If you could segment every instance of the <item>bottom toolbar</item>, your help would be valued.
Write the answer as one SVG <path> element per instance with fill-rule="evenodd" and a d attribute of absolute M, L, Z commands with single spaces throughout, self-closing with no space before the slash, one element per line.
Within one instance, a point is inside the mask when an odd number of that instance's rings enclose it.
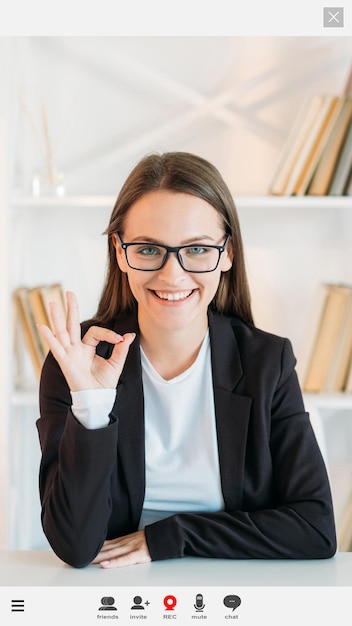
<path fill-rule="evenodd" d="M 208 626 L 235 623 L 252 626 L 263 624 L 275 626 L 315 623 L 321 626 L 334 626 L 338 615 L 349 614 L 351 587 L 250 587 L 224 588 L 215 586 L 209 587 L 110 587 L 0 587 L 0 623 L 9 626 L 16 625 L 27 626 L 62 626 L 66 623 L 79 626 L 101 623 L 125 626 L 135 620 L 154 626 L 170 623 L 185 626 L 204 620 Z"/>

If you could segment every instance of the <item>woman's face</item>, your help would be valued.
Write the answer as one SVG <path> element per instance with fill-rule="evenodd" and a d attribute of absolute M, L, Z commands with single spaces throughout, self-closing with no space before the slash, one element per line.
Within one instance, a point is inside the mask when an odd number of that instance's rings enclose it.
<path fill-rule="evenodd" d="M 207 324 L 207 308 L 217 291 L 221 273 L 230 269 L 232 262 L 230 255 L 230 246 L 222 253 L 218 267 L 210 273 L 193 273 L 185 271 L 181 266 L 175 254 L 170 253 L 164 267 L 155 271 L 143 271 L 131 269 L 127 263 L 124 251 L 115 237 L 117 261 L 121 270 L 127 273 L 131 290 L 138 303 L 138 314 L 140 326 L 151 324 L 155 327 L 172 330 L 179 330 L 183 328 L 192 328 L 194 324 Z M 124 243 L 135 242 L 146 242 L 152 244 L 162 244 L 170 246 L 193 245 L 199 247 L 203 245 L 223 245 L 226 235 L 217 211 L 203 199 L 184 193 L 177 193 L 164 190 L 160 190 L 147 193 L 131 206 L 125 218 L 124 232 L 119 234 Z"/>

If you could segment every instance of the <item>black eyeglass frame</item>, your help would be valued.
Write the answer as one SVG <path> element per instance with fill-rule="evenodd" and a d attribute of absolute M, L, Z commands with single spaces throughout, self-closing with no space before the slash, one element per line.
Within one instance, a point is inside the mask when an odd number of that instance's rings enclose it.
<path fill-rule="evenodd" d="M 115 233 L 120 244 L 125 253 L 126 261 L 130 268 L 139 271 L 148 271 L 146 272 L 159 271 L 165 265 L 170 253 L 175 253 L 180 264 L 183 270 L 189 273 L 209 273 L 216 270 L 220 261 L 221 255 L 226 249 L 231 235 L 227 232 L 225 240 L 222 246 L 212 245 L 204 245 L 204 247 L 218 250 L 219 256 L 215 267 L 211 270 L 190 270 L 185 268 L 182 261 L 180 250 L 187 248 L 191 248 L 196 247 L 196 244 L 190 245 L 185 245 L 173 247 L 165 245 L 148 242 L 123 242 L 119 234 Z M 165 254 L 160 266 L 158 268 L 150 269 L 145 269 L 134 267 L 129 261 L 127 251 L 128 247 L 137 245 L 146 245 L 152 246 L 154 245 L 165 250 Z M 199 244 L 200 247 L 203 247 Z"/>

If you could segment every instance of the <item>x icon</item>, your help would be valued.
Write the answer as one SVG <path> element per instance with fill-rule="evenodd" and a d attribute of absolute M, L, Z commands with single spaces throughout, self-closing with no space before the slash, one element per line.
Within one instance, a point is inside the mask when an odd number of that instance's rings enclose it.
<path fill-rule="evenodd" d="M 328 12 L 330 17 L 329 18 L 329 23 L 333 21 L 333 20 L 339 23 L 339 19 L 336 17 L 339 15 L 339 11 L 338 11 L 334 14 L 330 11 Z"/>
<path fill-rule="evenodd" d="M 323 26 L 333 28 L 343 28 L 344 24 L 344 7 L 323 7 Z"/>

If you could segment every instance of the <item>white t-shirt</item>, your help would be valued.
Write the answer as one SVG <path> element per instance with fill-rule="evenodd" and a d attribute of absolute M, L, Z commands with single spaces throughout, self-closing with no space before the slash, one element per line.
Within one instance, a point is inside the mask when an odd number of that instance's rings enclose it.
<path fill-rule="evenodd" d="M 158 374 L 141 349 L 142 374 L 145 402 L 146 490 L 140 527 L 176 512 L 187 511 L 198 512 L 221 510 L 224 505 L 221 488 L 217 444 L 215 414 L 212 378 L 209 332 L 205 338 L 196 360 L 189 369 L 173 379 L 166 381 Z"/>

